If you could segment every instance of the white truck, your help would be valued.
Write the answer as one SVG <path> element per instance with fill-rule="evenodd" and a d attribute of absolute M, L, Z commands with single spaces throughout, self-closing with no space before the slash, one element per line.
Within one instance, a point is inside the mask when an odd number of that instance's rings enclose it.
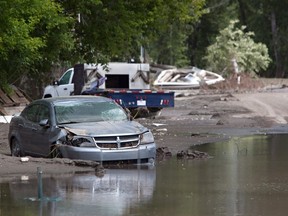
<path fill-rule="evenodd" d="M 106 65 L 80 64 L 75 65 L 74 67 L 69 69 L 63 74 L 59 80 L 53 82 L 53 84 L 46 87 L 44 91 L 43 98 L 60 96 L 81 95 L 98 95 L 108 97 L 113 99 L 123 107 L 131 110 L 132 111 L 138 108 L 147 108 L 148 111 L 153 113 L 158 111 L 165 107 L 174 107 L 174 92 L 154 91 L 150 89 L 149 76 L 150 68 L 149 64 L 137 63 L 120 63 L 110 63 Z"/>

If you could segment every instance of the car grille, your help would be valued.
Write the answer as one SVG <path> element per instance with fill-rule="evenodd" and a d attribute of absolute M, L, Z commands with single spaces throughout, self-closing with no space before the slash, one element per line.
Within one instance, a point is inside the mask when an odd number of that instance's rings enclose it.
<path fill-rule="evenodd" d="M 94 137 L 96 144 L 99 148 L 106 149 L 115 149 L 128 148 L 135 147 L 139 145 L 139 135 L 133 135 L 129 136 L 122 136 L 104 137 Z"/>

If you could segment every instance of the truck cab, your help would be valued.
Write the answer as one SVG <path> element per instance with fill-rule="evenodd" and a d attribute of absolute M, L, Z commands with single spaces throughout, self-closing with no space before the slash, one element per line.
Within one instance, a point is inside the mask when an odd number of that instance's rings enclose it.
<path fill-rule="evenodd" d="M 155 91 L 150 89 L 149 75 L 150 69 L 150 64 L 126 63 L 109 63 L 108 65 L 78 64 L 64 72 L 60 79 L 56 81 L 51 85 L 47 86 L 44 91 L 43 98 L 64 96 L 77 95 L 89 95 L 102 96 L 111 98 L 124 108 L 128 108 L 132 112 L 138 113 L 139 108 L 143 110 L 142 108 L 146 109 L 149 113 L 155 113 L 165 107 L 174 107 L 174 92 Z"/>
<path fill-rule="evenodd" d="M 74 69 L 72 68 L 70 68 L 63 74 L 59 80 L 53 82 L 53 85 L 48 85 L 50 86 L 45 87 L 44 91 L 43 98 L 53 97 L 62 96 L 69 96 L 73 94 L 74 90 L 74 83 L 72 83 L 72 79 L 74 74 Z"/>

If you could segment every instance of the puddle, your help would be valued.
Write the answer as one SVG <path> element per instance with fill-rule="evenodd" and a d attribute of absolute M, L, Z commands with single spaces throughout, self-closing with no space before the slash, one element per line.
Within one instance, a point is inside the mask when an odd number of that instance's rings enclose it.
<path fill-rule="evenodd" d="M 0 215 L 83 215 L 87 216 L 98 215 L 166 215 L 175 215 L 179 216 L 194 215 L 200 216 L 215 215 L 236 215 L 251 216 L 260 215 L 264 216 L 279 215 L 286 215 L 288 199 L 288 174 L 287 170 L 288 158 L 288 135 L 271 135 L 265 136 L 259 135 L 232 139 L 227 142 L 221 142 L 193 147 L 197 150 L 207 152 L 213 158 L 202 160 L 179 160 L 175 158 L 158 164 L 153 168 L 147 169 L 142 168 L 134 169 L 108 169 L 103 176 L 97 176 L 93 173 L 88 173 L 72 175 L 50 175 L 44 174 L 42 179 L 44 196 L 58 198 L 40 201 L 28 199 L 37 196 L 37 176 L 22 176 L 0 178 Z"/>

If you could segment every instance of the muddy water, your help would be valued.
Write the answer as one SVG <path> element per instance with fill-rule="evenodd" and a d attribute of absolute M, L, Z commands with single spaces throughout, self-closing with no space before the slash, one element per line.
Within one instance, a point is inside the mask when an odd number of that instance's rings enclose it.
<path fill-rule="evenodd" d="M 37 180 L 35 176 L 10 177 L 0 178 L 0 215 L 83 215 L 153 215 L 161 216 L 171 215 L 184 216 L 188 215 L 203 216 L 217 215 L 270 216 L 287 215 L 288 207 L 288 135 L 273 135 L 269 136 L 254 136 L 242 138 L 235 138 L 227 142 L 210 144 L 198 146 L 198 150 L 208 152 L 213 158 L 202 160 L 179 161 L 175 158 L 158 164 L 152 169 L 143 168 L 124 170 L 107 170 L 104 176 L 97 176 L 93 173 L 71 175 L 51 176 L 43 175 L 43 194 L 42 201 L 38 200 Z"/>

